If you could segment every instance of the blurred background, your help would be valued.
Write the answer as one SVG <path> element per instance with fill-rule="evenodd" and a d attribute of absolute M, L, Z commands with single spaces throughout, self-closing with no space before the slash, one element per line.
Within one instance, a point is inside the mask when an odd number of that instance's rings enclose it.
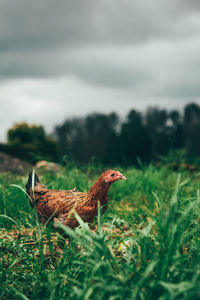
<path fill-rule="evenodd" d="M 62 163 L 71 160 L 81 163 L 87 163 L 94 159 L 106 165 L 139 165 L 151 162 L 157 163 L 167 155 L 175 169 L 180 161 L 198 166 L 200 155 L 200 2 L 196 0 L 154 0 L 150 1 L 112 0 L 85 0 L 69 1 L 37 0 L 33 1 L 21 0 L 0 0 L 0 160 L 1 166 L 8 155 L 32 163 L 44 160 Z"/>

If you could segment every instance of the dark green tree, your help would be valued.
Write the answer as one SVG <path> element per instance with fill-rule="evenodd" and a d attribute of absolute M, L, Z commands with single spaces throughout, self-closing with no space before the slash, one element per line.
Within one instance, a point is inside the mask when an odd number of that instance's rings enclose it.
<path fill-rule="evenodd" d="M 152 107 L 154 108 L 149 108 L 146 113 L 145 119 L 145 123 L 148 133 L 149 138 L 151 142 L 150 153 L 150 157 L 154 159 L 155 158 L 159 155 L 167 154 L 171 146 L 170 130 L 168 122 L 169 118 L 168 113 L 166 110 L 162 109 L 162 110 L 156 107 Z"/>
<path fill-rule="evenodd" d="M 78 161 L 85 161 L 85 142 L 86 144 L 85 135 L 85 122 L 83 118 L 73 118 L 65 121 L 62 125 L 56 126 L 55 131 L 55 136 L 57 140 L 59 149 L 59 152 L 61 156 L 65 156 L 66 155 Z"/>
<path fill-rule="evenodd" d="M 200 156 L 200 106 L 194 103 L 191 103 L 186 106 L 184 110 L 183 125 L 185 140 L 185 145 L 189 155 L 196 156 Z"/>
<path fill-rule="evenodd" d="M 122 125 L 120 137 L 121 153 L 122 159 L 124 162 L 131 163 L 136 163 L 138 158 L 145 162 L 149 161 L 150 157 L 150 141 L 148 135 L 147 129 L 144 124 L 141 113 L 138 112 L 134 110 L 131 110 L 128 115 L 126 122 Z"/>
<path fill-rule="evenodd" d="M 182 120 L 180 113 L 176 110 L 173 110 L 169 112 L 168 117 L 169 115 L 168 122 L 169 120 L 168 132 L 171 143 L 172 150 L 173 149 L 180 149 L 184 147 L 184 134 Z"/>
<path fill-rule="evenodd" d="M 90 115 L 86 117 L 85 122 L 86 143 L 87 153 L 87 160 L 94 156 L 101 160 L 102 162 L 107 163 L 116 162 L 118 159 L 119 149 L 117 132 L 117 128 L 119 124 L 119 119 L 117 114 L 113 113 L 107 114 L 109 115 L 95 113 Z"/>
<path fill-rule="evenodd" d="M 16 150 L 16 155 L 21 157 L 20 150 L 26 156 L 25 159 L 28 158 L 35 162 L 40 159 L 52 160 L 56 161 L 58 154 L 56 142 L 52 137 L 46 135 L 44 128 L 41 126 L 35 125 L 31 125 L 24 122 L 22 123 L 18 123 L 8 130 L 7 136 L 8 140 L 8 146 L 9 146 Z"/>
<path fill-rule="evenodd" d="M 109 163 L 117 160 L 117 148 L 116 144 L 117 136 L 116 129 L 118 125 L 118 117 L 116 114 L 112 113 L 108 115 L 95 113 L 89 115 L 85 118 L 75 118 L 65 121 L 62 125 L 55 128 L 55 135 L 58 141 L 60 151 L 61 155 L 68 155 L 74 159 L 81 162 L 87 162 L 94 157 L 98 159 L 104 163 Z"/>

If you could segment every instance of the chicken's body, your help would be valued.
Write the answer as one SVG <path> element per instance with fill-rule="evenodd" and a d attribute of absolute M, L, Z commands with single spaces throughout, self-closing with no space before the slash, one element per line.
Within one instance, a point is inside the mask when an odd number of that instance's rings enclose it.
<path fill-rule="evenodd" d="M 77 227 L 79 224 L 73 213 L 74 209 L 82 219 L 86 222 L 92 222 L 94 217 L 97 216 L 98 201 L 102 207 L 104 213 L 107 207 L 108 197 L 108 193 L 111 183 L 112 183 L 120 179 L 126 179 L 121 173 L 117 171 L 110 170 L 103 173 L 96 182 L 87 193 L 80 192 L 76 189 L 68 190 L 51 190 L 46 188 L 40 181 L 36 174 L 34 180 L 32 180 L 32 173 L 29 174 L 29 179 L 26 188 L 27 193 L 35 204 L 39 219 L 41 222 L 45 223 L 53 219 L 58 222 L 58 221 L 72 228 Z M 32 190 L 32 181 L 34 186 L 33 192 Z"/>

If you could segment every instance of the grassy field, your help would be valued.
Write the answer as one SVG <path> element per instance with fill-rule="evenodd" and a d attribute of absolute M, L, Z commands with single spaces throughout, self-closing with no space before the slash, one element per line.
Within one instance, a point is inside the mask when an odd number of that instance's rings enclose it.
<path fill-rule="evenodd" d="M 200 209 L 200 173 L 175 172 L 164 166 L 159 168 L 150 165 L 139 170 L 132 168 L 127 169 L 117 168 L 127 177 L 127 181 L 113 183 L 109 193 L 110 201 L 106 214 L 102 216 L 100 209 L 98 217 L 91 228 L 80 220 L 81 226 L 73 231 L 65 227 L 56 232 L 51 226 L 45 227 L 38 223 L 23 191 L 27 178 L 10 174 L 0 174 L 0 299 L 111 299 L 158 299 L 162 300 L 179 299 L 200 299 Z M 67 189 L 75 187 L 82 191 L 87 191 L 102 172 L 102 167 L 91 166 L 86 169 L 77 169 L 74 165 L 54 173 L 48 172 L 41 172 L 41 180 L 48 188 Z M 63 236 L 63 232 L 68 235 L 70 239 Z"/>

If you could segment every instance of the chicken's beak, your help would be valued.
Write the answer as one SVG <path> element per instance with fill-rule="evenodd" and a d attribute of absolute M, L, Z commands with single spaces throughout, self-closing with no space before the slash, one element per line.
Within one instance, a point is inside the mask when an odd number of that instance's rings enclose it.
<path fill-rule="evenodd" d="M 124 175 L 120 174 L 119 179 L 122 180 L 126 180 L 127 179 Z"/>

